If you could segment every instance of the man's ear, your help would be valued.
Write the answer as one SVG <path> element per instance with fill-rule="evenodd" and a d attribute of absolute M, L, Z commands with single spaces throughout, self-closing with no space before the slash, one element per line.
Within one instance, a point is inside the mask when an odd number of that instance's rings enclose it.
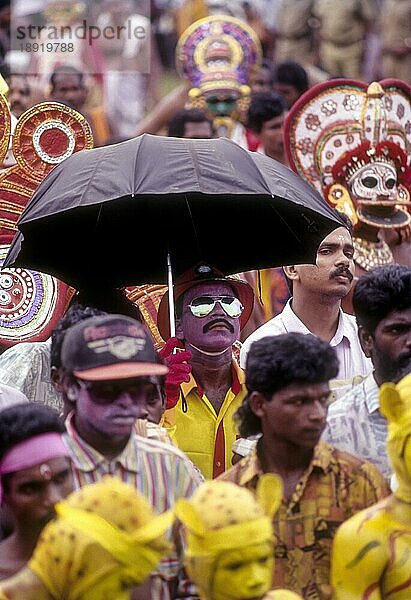
<path fill-rule="evenodd" d="M 79 387 L 72 378 L 64 374 L 60 378 L 60 384 L 62 393 L 64 393 L 69 401 L 74 404 L 78 398 L 79 391 Z"/>
<path fill-rule="evenodd" d="M 257 417 L 261 418 L 264 413 L 264 405 L 266 401 L 264 396 L 258 391 L 253 391 L 249 396 L 248 402 L 252 411 Z"/>
<path fill-rule="evenodd" d="M 289 265 L 287 266 L 283 266 L 283 270 L 287 278 L 293 281 L 297 280 L 299 276 L 298 275 L 295 265 Z"/>
<path fill-rule="evenodd" d="M 372 335 L 368 332 L 360 325 L 358 328 L 358 335 L 361 347 L 365 355 L 370 358 L 372 351 L 374 343 Z"/>

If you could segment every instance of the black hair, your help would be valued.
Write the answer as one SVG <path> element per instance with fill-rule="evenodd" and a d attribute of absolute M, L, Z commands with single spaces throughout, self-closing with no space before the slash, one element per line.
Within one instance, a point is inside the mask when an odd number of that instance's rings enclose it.
<path fill-rule="evenodd" d="M 50 367 L 61 368 L 61 348 L 65 333 L 70 327 L 83 320 L 93 316 L 101 316 L 107 314 L 105 311 L 102 311 L 93 307 L 81 304 L 75 301 L 67 310 L 54 329 L 52 333 L 51 340 Z"/>
<path fill-rule="evenodd" d="M 275 393 L 294 383 L 325 383 L 337 376 L 339 365 L 335 350 L 326 342 L 311 334 L 306 334 L 292 332 L 275 336 L 267 336 L 252 343 L 247 354 L 245 373 L 245 379 L 247 394 L 236 414 L 240 435 L 244 437 L 261 433 L 261 425 L 260 418 L 255 415 L 250 406 L 249 397 L 252 392 L 258 391 L 269 401 Z"/>
<path fill-rule="evenodd" d="M 341 221 L 343 221 L 343 224 L 341 224 L 341 227 L 346 227 L 346 228 L 352 237 L 353 233 L 353 223 L 349 217 L 344 213 L 338 210 L 334 209 L 335 211 L 338 215 Z M 284 270 L 283 271 L 284 275 L 290 295 L 292 296 L 293 292 L 293 280 L 288 277 Z"/>
<path fill-rule="evenodd" d="M 53 91 L 55 90 L 56 80 L 59 75 L 63 74 L 74 75 L 78 77 L 80 86 L 83 87 L 84 83 L 84 73 L 79 70 L 75 67 L 71 65 L 66 64 L 62 64 L 54 69 L 50 77 L 50 82 L 51 90 Z"/>
<path fill-rule="evenodd" d="M 16 445 L 35 436 L 47 433 L 61 433 L 65 432 L 65 425 L 59 414 L 55 409 L 39 403 L 26 403 L 10 406 L 0 411 L 0 458 L 2 458 L 6 452 Z"/>
<path fill-rule="evenodd" d="M 295 61 L 287 60 L 288 61 L 283 61 L 274 66 L 273 73 L 273 83 L 280 83 L 293 86 L 301 94 L 308 90 L 309 84 L 307 72 L 301 64 Z"/>
<path fill-rule="evenodd" d="M 273 92 L 259 92 L 252 95 L 247 115 L 247 126 L 256 133 L 260 133 L 265 122 L 270 120 L 283 114 L 286 109 L 283 99 L 277 94 Z"/>
<path fill-rule="evenodd" d="M 394 310 L 405 310 L 411 308 L 411 267 L 394 264 L 390 264 L 375 268 L 361 276 L 355 285 L 353 293 L 353 307 L 358 326 L 363 327 L 369 334 L 373 335 L 378 324 Z"/>
<path fill-rule="evenodd" d="M 174 114 L 174 115 L 170 120 L 168 124 L 168 136 L 171 137 L 183 138 L 184 136 L 186 123 L 191 122 L 195 123 L 208 122 L 212 129 L 212 123 L 204 111 L 197 109 L 183 109 Z"/>

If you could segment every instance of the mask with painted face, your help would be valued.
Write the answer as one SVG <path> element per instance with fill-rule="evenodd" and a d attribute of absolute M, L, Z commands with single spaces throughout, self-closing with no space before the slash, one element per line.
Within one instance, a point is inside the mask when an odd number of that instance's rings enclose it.
<path fill-rule="evenodd" d="M 272 517 L 278 508 L 282 498 L 282 482 L 276 475 L 266 474 L 260 478 L 255 497 L 251 491 L 229 482 L 219 481 L 208 481 L 198 488 L 190 500 L 178 500 L 174 512 L 186 528 L 187 534 L 186 566 L 188 572 L 200 591 L 200 596 L 206 600 L 233 600 L 263 598 L 271 586 L 274 565 Z"/>
<path fill-rule="evenodd" d="M 347 214 L 355 224 L 365 223 L 378 228 L 400 228 L 409 225 L 411 217 L 408 211 L 410 206 L 410 169 L 407 163 L 407 152 L 409 147 L 408 130 L 411 113 L 411 87 L 399 80 L 386 80 L 368 85 L 360 81 L 349 81 L 336 79 L 313 87 L 301 97 L 297 107 L 292 107 L 286 119 L 285 134 L 290 166 L 317 188 L 332 206 Z"/>

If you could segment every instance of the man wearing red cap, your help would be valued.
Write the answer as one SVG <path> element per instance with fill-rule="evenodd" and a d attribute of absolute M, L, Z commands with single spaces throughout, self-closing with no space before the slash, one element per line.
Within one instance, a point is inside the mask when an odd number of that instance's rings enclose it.
<path fill-rule="evenodd" d="M 174 293 L 176 312 L 176 338 L 170 338 L 168 319 L 168 295 L 164 295 L 159 305 L 157 325 L 162 338 L 168 341 L 161 354 L 177 375 L 175 385 L 166 384 L 167 402 L 168 409 L 165 414 L 165 425 L 169 430 L 180 449 L 184 451 L 205 476 L 210 479 L 219 475 L 231 466 L 232 444 L 238 436 L 233 417 L 245 394 L 242 372 L 233 356 L 233 344 L 239 339 L 239 335 L 249 318 L 253 307 L 254 295 L 252 289 L 245 281 L 232 277 L 225 277 L 220 271 L 206 264 L 200 264 L 177 279 L 174 286 Z M 174 347 L 184 352 L 171 355 Z"/>

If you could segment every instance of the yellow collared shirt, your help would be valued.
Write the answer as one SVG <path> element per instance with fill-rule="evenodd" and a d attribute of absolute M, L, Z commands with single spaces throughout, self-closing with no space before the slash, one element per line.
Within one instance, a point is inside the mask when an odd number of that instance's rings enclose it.
<path fill-rule="evenodd" d="M 206 396 L 201 393 L 193 376 L 188 383 L 183 383 L 181 387 L 185 399 L 185 403 L 181 396 L 175 407 L 165 412 L 164 425 L 179 448 L 184 451 L 201 472 L 207 480 L 219 475 L 231 466 L 232 445 L 238 436 L 237 430 L 233 417 L 246 394 L 243 372 L 233 359 L 232 365 L 233 371 L 233 383 L 226 395 L 218 414 Z"/>

